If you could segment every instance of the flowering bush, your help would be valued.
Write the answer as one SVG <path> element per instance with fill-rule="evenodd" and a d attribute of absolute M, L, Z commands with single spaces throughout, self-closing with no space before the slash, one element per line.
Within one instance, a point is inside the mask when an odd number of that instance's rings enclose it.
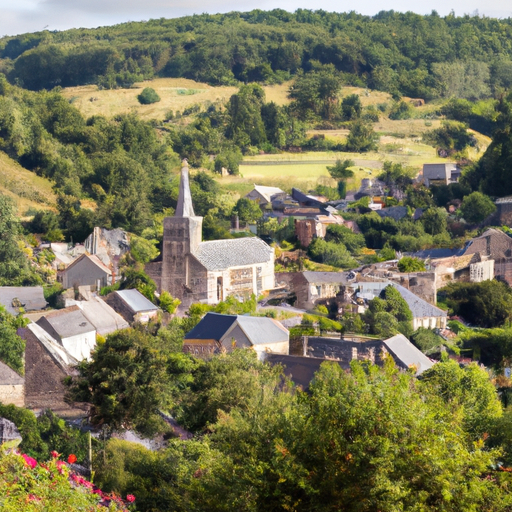
<path fill-rule="evenodd" d="M 124 502 L 119 496 L 104 493 L 90 482 L 69 469 L 66 463 L 58 459 L 59 453 L 52 452 L 52 460 L 40 464 L 33 458 L 25 454 L 21 455 L 17 453 L 4 453 L 0 448 L 0 511 L 5 512 L 27 512 L 44 510 L 50 512 L 98 511 L 108 506 L 109 512 L 128 512 L 127 503 L 134 503 L 135 497 L 129 494 Z M 69 459 L 77 458 L 70 455 Z"/>

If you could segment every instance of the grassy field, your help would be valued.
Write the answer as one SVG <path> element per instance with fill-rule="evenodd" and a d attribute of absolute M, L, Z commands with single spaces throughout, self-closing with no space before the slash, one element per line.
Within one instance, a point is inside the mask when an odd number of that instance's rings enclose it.
<path fill-rule="evenodd" d="M 56 199 L 51 183 L 47 180 L 23 168 L 16 162 L 10 158 L 4 153 L 0 151 L 0 193 L 10 197 L 14 200 L 17 206 L 17 212 L 20 217 L 26 216 L 27 211 L 32 209 L 49 209 L 55 207 Z"/>

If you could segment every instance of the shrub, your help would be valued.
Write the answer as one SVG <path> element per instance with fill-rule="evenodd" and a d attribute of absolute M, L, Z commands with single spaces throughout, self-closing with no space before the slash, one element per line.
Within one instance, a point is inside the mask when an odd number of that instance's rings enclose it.
<path fill-rule="evenodd" d="M 142 92 L 137 96 L 139 103 L 143 104 L 143 105 L 155 103 L 160 101 L 161 99 L 154 89 L 152 88 L 146 87 L 148 88 L 144 88 Z"/>

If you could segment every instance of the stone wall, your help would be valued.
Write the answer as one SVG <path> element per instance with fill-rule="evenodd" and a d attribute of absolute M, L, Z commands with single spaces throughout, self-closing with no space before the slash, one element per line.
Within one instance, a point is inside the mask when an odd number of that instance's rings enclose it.
<path fill-rule="evenodd" d="M 22 384 L 18 385 L 4 384 L 0 384 L 0 402 L 5 405 L 12 404 L 18 407 L 25 407 L 25 386 Z"/>

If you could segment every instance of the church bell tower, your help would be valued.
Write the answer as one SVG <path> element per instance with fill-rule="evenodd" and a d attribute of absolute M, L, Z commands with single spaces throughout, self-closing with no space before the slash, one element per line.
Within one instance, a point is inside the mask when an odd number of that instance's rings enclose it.
<path fill-rule="evenodd" d="M 183 301 L 185 294 L 190 288 L 189 261 L 190 257 L 197 249 L 202 240 L 202 217 L 195 216 L 189 184 L 188 162 L 184 158 L 181 173 L 179 195 L 175 216 L 164 218 L 164 226 L 162 258 L 161 291 L 168 291 L 174 297 Z"/>

